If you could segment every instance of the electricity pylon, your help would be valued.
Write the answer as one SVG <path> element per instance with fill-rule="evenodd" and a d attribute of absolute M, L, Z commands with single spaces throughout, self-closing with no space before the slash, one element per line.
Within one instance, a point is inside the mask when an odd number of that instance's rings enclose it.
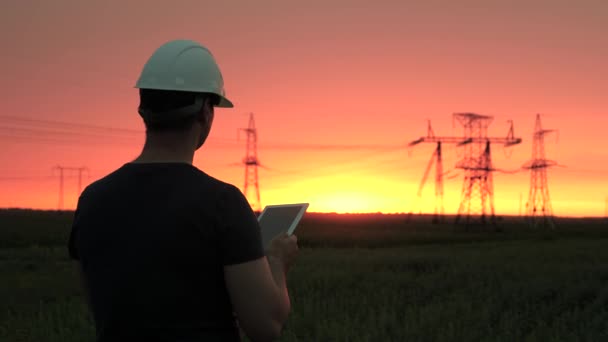
<path fill-rule="evenodd" d="M 487 129 L 494 117 L 470 113 L 455 113 L 452 117 L 464 126 L 464 136 L 435 136 L 429 122 L 426 136 L 410 142 L 409 147 L 422 143 L 434 143 L 438 145 L 428 165 L 419 189 L 419 195 L 434 162 L 437 166 L 436 170 L 435 185 L 436 192 L 435 214 L 437 218 L 443 211 L 443 170 L 441 149 L 443 144 L 449 143 L 464 148 L 464 158 L 457 163 L 456 168 L 464 169 L 464 178 L 461 199 L 455 223 L 460 223 L 463 217 L 466 225 L 473 223 L 474 217 L 479 217 L 482 224 L 486 224 L 486 216 L 489 215 L 493 224 L 495 219 L 492 172 L 498 170 L 492 167 L 491 152 L 491 143 L 498 143 L 511 146 L 521 143 L 521 138 L 514 137 L 513 121 L 506 137 L 487 137 Z"/>
<path fill-rule="evenodd" d="M 261 211 L 261 205 L 258 175 L 258 167 L 260 164 L 257 155 L 257 131 L 255 127 L 254 114 L 250 112 L 248 127 L 239 129 L 239 133 L 243 130 L 246 134 L 247 141 L 246 152 L 243 162 L 245 166 L 245 178 L 243 192 L 249 201 L 252 208 L 255 212 Z M 249 191 L 253 185 L 256 197 L 251 198 Z"/>
<path fill-rule="evenodd" d="M 433 223 L 437 223 L 442 222 L 445 213 L 444 206 L 444 196 L 443 177 L 445 174 L 443 171 L 442 144 L 457 144 L 462 143 L 464 139 L 457 137 L 437 137 L 434 133 L 429 119 L 427 129 L 427 135 L 409 143 L 407 147 L 412 147 L 422 143 L 432 143 L 436 144 L 436 147 L 427 166 L 419 187 L 417 195 L 420 203 L 422 196 L 422 191 L 434 164 L 435 166 L 435 206 Z"/>
<path fill-rule="evenodd" d="M 453 113 L 453 119 L 459 122 L 464 127 L 464 156 L 455 166 L 464 170 L 464 179 L 461 196 L 461 201 L 456 219 L 457 224 L 464 218 L 465 225 L 473 223 L 480 223 L 486 225 L 488 216 L 492 225 L 496 224 L 495 219 L 494 196 L 492 172 L 497 171 L 492 165 L 491 150 L 491 143 L 497 143 L 511 146 L 521 143 L 522 139 L 514 136 L 513 122 L 510 120 L 510 128 L 506 137 L 488 137 L 487 130 L 493 120 L 492 116 L 469 113 Z"/>
<path fill-rule="evenodd" d="M 81 193 L 82 189 L 82 176 L 83 172 L 89 172 L 88 168 L 84 167 L 74 168 L 76 167 L 65 167 L 57 165 L 52 170 L 59 170 L 59 197 L 58 210 L 63 210 L 64 202 L 64 171 L 78 171 L 78 188 L 77 197 L 79 197 Z"/>
<path fill-rule="evenodd" d="M 533 146 L 532 159 L 525 163 L 521 168 L 530 170 L 530 183 L 529 196 L 526 205 L 526 217 L 533 228 L 555 228 L 549 191 L 547 176 L 547 170 L 549 167 L 556 166 L 557 162 L 545 158 L 544 139 L 545 135 L 557 131 L 552 129 L 542 129 L 540 114 L 536 115 L 535 128 L 533 138 Z"/>

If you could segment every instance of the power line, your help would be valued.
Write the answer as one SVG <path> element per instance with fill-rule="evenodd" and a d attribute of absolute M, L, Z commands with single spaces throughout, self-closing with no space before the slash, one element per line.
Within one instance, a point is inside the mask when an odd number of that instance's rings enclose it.
<path fill-rule="evenodd" d="M 288 173 L 280 173 L 272 176 L 272 184 L 271 189 L 283 188 L 282 184 L 290 183 L 293 184 L 299 181 L 316 181 L 320 179 L 332 177 L 338 177 L 343 178 L 347 177 L 352 178 L 375 171 L 409 171 L 414 169 L 411 167 L 407 167 L 403 165 L 398 165 L 403 163 L 403 158 L 391 156 L 390 158 L 384 158 L 379 160 L 375 159 L 366 161 L 364 165 L 361 165 L 361 161 L 347 163 L 333 163 L 321 169 L 308 169 L 306 173 L 302 177 L 298 177 L 301 173 L 292 174 Z M 391 165 L 391 167 L 380 167 L 385 165 Z"/>
<path fill-rule="evenodd" d="M 405 149 L 406 145 L 404 144 L 395 144 L 391 145 L 381 144 L 355 144 L 351 145 L 345 144 L 306 144 L 284 143 L 272 143 L 268 144 L 260 144 L 258 145 L 260 149 L 285 150 L 315 150 L 320 151 L 325 150 L 329 151 L 342 150 L 390 150 L 397 148 L 401 148 Z"/>
<path fill-rule="evenodd" d="M 569 172 L 576 173 L 580 173 L 595 174 L 608 175 L 608 170 L 594 169 L 579 169 L 565 168 L 562 170 Z M 558 166 L 560 165 L 555 165 Z"/>
<path fill-rule="evenodd" d="M 34 141 L 68 143 L 76 142 L 72 138 L 99 138 L 126 139 L 120 143 L 127 143 L 138 137 L 143 137 L 146 132 L 138 130 L 86 124 L 15 117 L 11 116 L 0 116 L 0 123 L 4 123 L 0 128 L 0 138 L 11 139 L 30 139 Z M 259 149 L 276 150 L 312 150 L 316 151 L 357 150 L 385 150 L 397 148 L 405 148 L 405 144 L 323 144 L 280 142 L 269 141 L 258 145 Z M 209 142 L 225 143 L 214 147 L 227 148 L 239 148 L 241 143 L 238 139 L 221 137 L 208 137 Z M 83 131 L 83 129 L 95 131 L 95 133 Z"/>
<path fill-rule="evenodd" d="M 145 131 L 125 128 L 77 123 L 71 123 L 67 122 L 15 117 L 11 116 L 0 116 L 0 122 L 5 125 L 1 127 L 5 130 L 36 130 L 34 133 L 74 134 L 87 136 L 92 133 L 82 132 L 85 130 L 100 132 L 105 132 L 105 138 L 109 135 L 120 135 L 132 137 L 145 136 Z M 236 142 L 235 138 L 211 137 L 208 140 L 222 141 L 227 142 L 232 141 Z M 62 131 L 57 131 L 49 130 L 49 128 L 62 129 Z M 7 122 L 13 127 L 7 126 Z"/>
<path fill-rule="evenodd" d="M 331 170 L 335 171 L 335 166 L 350 166 L 355 165 L 362 162 L 364 163 L 368 163 L 370 162 L 368 158 L 389 153 L 385 151 L 386 152 L 381 153 L 373 152 L 360 155 L 353 157 L 344 158 L 336 160 L 334 159 L 331 164 L 325 164 L 319 167 L 307 168 L 300 168 L 296 170 L 288 170 L 280 171 L 281 174 L 288 175 L 309 174 L 312 172 L 314 173 L 320 171 L 327 170 Z"/>
<path fill-rule="evenodd" d="M 51 143 L 55 146 L 85 147 L 92 145 L 106 145 L 119 144 L 123 147 L 126 142 L 109 139 L 86 140 L 82 139 L 58 138 L 35 136 L 14 135 L 6 134 L 0 134 L 0 140 L 4 141 L 31 144 L 42 144 L 47 145 Z"/>
<path fill-rule="evenodd" d="M 36 143 L 99 144 L 102 138 L 101 144 L 105 145 L 109 143 L 118 143 L 122 144 L 139 142 L 135 136 L 120 136 L 78 132 L 28 128 L 0 126 L 0 140 L 18 141 L 23 142 Z M 300 150 L 323 151 L 336 151 L 365 150 L 376 151 L 391 150 L 397 148 L 405 148 L 405 145 L 395 144 L 390 145 L 386 144 L 321 144 L 289 143 L 285 144 L 276 142 L 271 142 L 264 144 L 259 144 L 258 147 L 265 150 L 285 151 Z M 236 140 L 231 140 L 220 138 L 209 138 L 209 142 L 205 146 L 212 146 L 215 148 L 242 148 L 241 143 Z"/>
<path fill-rule="evenodd" d="M 138 130 L 105 126 L 92 125 L 88 124 L 76 123 L 72 123 L 59 121 L 43 120 L 37 119 L 16 117 L 10 116 L 0 116 L 0 121 L 7 121 L 15 123 L 35 125 L 43 125 L 56 127 L 59 126 L 75 128 L 94 130 L 104 131 L 109 132 L 119 132 L 125 134 L 141 134 L 143 131 Z"/>
<path fill-rule="evenodd" d="M 111 135 L 102 135 L 95 133 L 85 133 L 73 131 L 61 130 L 51 130 L 47 129 L 16 127 L 4 126 L 0 126 L 0 131 L 6 131 L 10 133 L 30 134 L 36 136 L 43 134 L 44 135 L 66 136 L 66 135 L 70 136 L 93 137 L 108 137 Z M 132 139 L 136 136 L 128 136 L 130 137 L 122 136 L 121 138 Z"/>
<path fill-rule="evenodd" d="M 395 163 L 401 161 L 400 159 L 393 157 L 389 160 L 376 161 L 377 157 L 381 157 L 391 153 L 400 152 L 402 151 L 384 151 L 381 153 L 374 152 L 335 161 L 316 168 L 307 168 L 290 171 L 277 171 L 278 175 L 273 175 L 272 177 L 273 183 L 278 179 L 289 177 L 288 179 L 292 179 L 300 175 L 304 175 L 307 180 L 322 178 L 338 174 L 344 176 L 347 174 L 360 173 L 366 170 L 375 169 L 383 163 Z M 365 165 L 362 167 L 362 163 Z"/>
<path fill-rule="evenodd" d="M 21 118 L 10 116 L 0 116 L 0 141 L 15 141 L 25 143 L 38 143 L 64 145 L 72 147 L 79 147 L 89 145 L 99 145 L 135 143 L 137 136 L 143 137 L 143 131 L 114 127 L 25 118 Z M 379 152 L 400 150 L 404 148 L 405 144 L 336 144 L 269 142 L 257 145 L 259 149 L 280 151 L 307 150 L 322 152 L 327 151 L 372 151 L 372 156 Z M 241 148 L 242 144 L 235 139 L 216 137 L 209 137 L 210 144 L 205 144 L 210 148 Z M 606 174 L 608 171 L 596 170 L 565 169 L 570 172 Z M 296 171 L 291 174 L 315 172 L 320 168 Z M 335 167 L 334 162 L 329 168 Z M 90 129 L 94 132 L 85 132 Z M 502 171 L 506 173 L 515 171 Z M 74 128 L 80 128 L 76 132 Z"/>
<path fill-rule="evenodd" d="M 39 180 L 49 180 L 54 178 L 56 177 L 50 176 L 9 176 L 3 177 L 5 176 L 0 176 L 0 181 L 18 181 Z"/>
<path fill-rule="evenodd" d="M 273 182 L 287 178 L 287 180 L 296 178 L 300 175 L 306 176 L 306 180 L 322 178 L 338 174 L 345 175 L 350 175 L 363 173 L 372 170 L 378 170 L 378 167 L 384 165 L 395 165 L 389 170 L 407 170 L 409 169 L 397 164 L 403 163 L 402 157 L 397 157 L 390 155 L 401 151 L 386 151 L 382 153 L 369 153 L 338 160 L 318 168 L 308 168 L 291 171 L 286 171 L 271 169 L 274 172 L 272 178 Z M 8 181 L 15 180 L 39 180 L 56 178 L 52 176 L 0 176 L 0 181 L 4 180 Z M 64 179 L 75 178 L 75 176 L 68 175 L 64 175 Z M 106 176 L 99 174 L 91 174 L 91 176 L 98 177 Z M 375 157 L 390 156 L 390 158 L 383 158 L 379 159 Z M 212 167 L 217 167 L 222 165 L 216 165 Z M 15 172 L 12 174 L 19 174 L 19 172 Z"/>

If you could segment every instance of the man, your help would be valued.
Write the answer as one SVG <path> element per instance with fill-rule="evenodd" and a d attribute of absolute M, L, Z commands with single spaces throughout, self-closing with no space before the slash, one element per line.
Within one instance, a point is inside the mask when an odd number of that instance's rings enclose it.
<path fill-rule="evenodd" d="M 212 178 L 192 165 L 193 155 L 204 143 L 212 126 L 215 107 L 232 107 L 232 103 L 225 97 L 221 72 L 209 50 L 194 41 L 176 40 L 162 45 L 148 60 L 136 85 L 140 90 L 139 112 L 146 126 L 146 141 L 142 152 L 136 159 L 87 187 L 79 198 L 69 242 L 69 251 L 72 258 L 79 260 L 84 284 L 96 327 L 97 341 L 240 341 L 239 326 L 252 341 L 269 341 L 278 337 L 290 311 L 290 303 L 285 277 L 298 252 L 296 237 L 283 235 L 274 239 L 267 251 L 263 250 L 258 222 L 246 199 L 236 187 Z"/>

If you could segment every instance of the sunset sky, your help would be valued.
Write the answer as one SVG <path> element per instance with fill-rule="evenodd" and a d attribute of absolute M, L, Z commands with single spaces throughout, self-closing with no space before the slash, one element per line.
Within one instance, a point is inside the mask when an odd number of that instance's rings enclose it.
<path fill-rule="evenodd" d="M 223 72 L 228 97 L 236 104 L 234 109 L 218 109 L 209 141 L 195 156 L 194 166 L 221 180 L 243 187 L 244 167 L 231 165 L 241 161 L 245 153 L 244 139 L 237 141 L 237 128 L 246 127 L 249 113 L 254 112 L 259 136 L 259 160 L 270 169 L 260 169 L 261 204 L 310 202 L 310 212 L 433 212 L 433 177 L 429 179 L 420 202 L 415 194 L 434 146 L 419 145 L 408 154 L 406 143 L 426 134 L 426 120 L 431 120 L 436 135 L 463 135 L 463 129 L 451 121 L 453 112 L 472 112 L 495 116 L 488 133 L 493 136 L 506 136 L 510 119 L 523 143 L 509 150 L 494 144 L 492 157 L 495 167 L 512 172 L 532 157 L 532 135 L 536 113 L 541 113 L 544 127 L 559 130 L 546 138 L 547 157 L 564 166 L 549 169 L 549 187 L 556 216 L 604 216 L 608 191 L 608 1 L 497 1 L 361 1 L 357 0 L 265 1 L 211 1 L 191 0 L 159 1 L 3 0 L 0 15 L 0 90 L 0 207 L 58 208 L 59 180 L 53 166 L 86 167 L 91 171 L 83 186 L 100 178 L 138 156 L 144 140 L 143 123 L 137 113 L 138 97 L 134 84 L 150 53 L 168 40 L 179 38 L 198 40 L 213 52 Z M 518 214 L 521 195 L 526 202 L 530 184 L 530 172 L 494 173 L 495 206 L 498 214 Z M 445 181 L 445 212 L 457 212 L 463 179 L 461 170 L 455 169 Z M 76 207 L 77 179 L 72 171 L 65 184 L 65 209 Z M 460 157 L 458 149 L 445 147 L 444 170 L 451 170 Z M 87 126 L 101 126 L 113 129 L 94 129 Z"/>

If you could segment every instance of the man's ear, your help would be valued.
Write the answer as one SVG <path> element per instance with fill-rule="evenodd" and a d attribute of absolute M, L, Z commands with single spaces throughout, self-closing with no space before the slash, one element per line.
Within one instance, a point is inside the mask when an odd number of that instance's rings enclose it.
<path fill-rule="evenodd" d="M 200 121 L 203 126 L 207 126 L 209 125 L 212 118 L 213 113 L 211 112 L 213 111 L 212 102 L 210 98 L 206 98 L 203 103 L 203 105 L 199 114 L 198 120 Z"/>
<path fill-rule="evenodd" d="M 214 103 L 213 99 L 208 97 L 205 101 L 203 106 L 205 111 L 205 121 L 207 125 L 211 125 L 212 122 L 214 117 Z"/>

